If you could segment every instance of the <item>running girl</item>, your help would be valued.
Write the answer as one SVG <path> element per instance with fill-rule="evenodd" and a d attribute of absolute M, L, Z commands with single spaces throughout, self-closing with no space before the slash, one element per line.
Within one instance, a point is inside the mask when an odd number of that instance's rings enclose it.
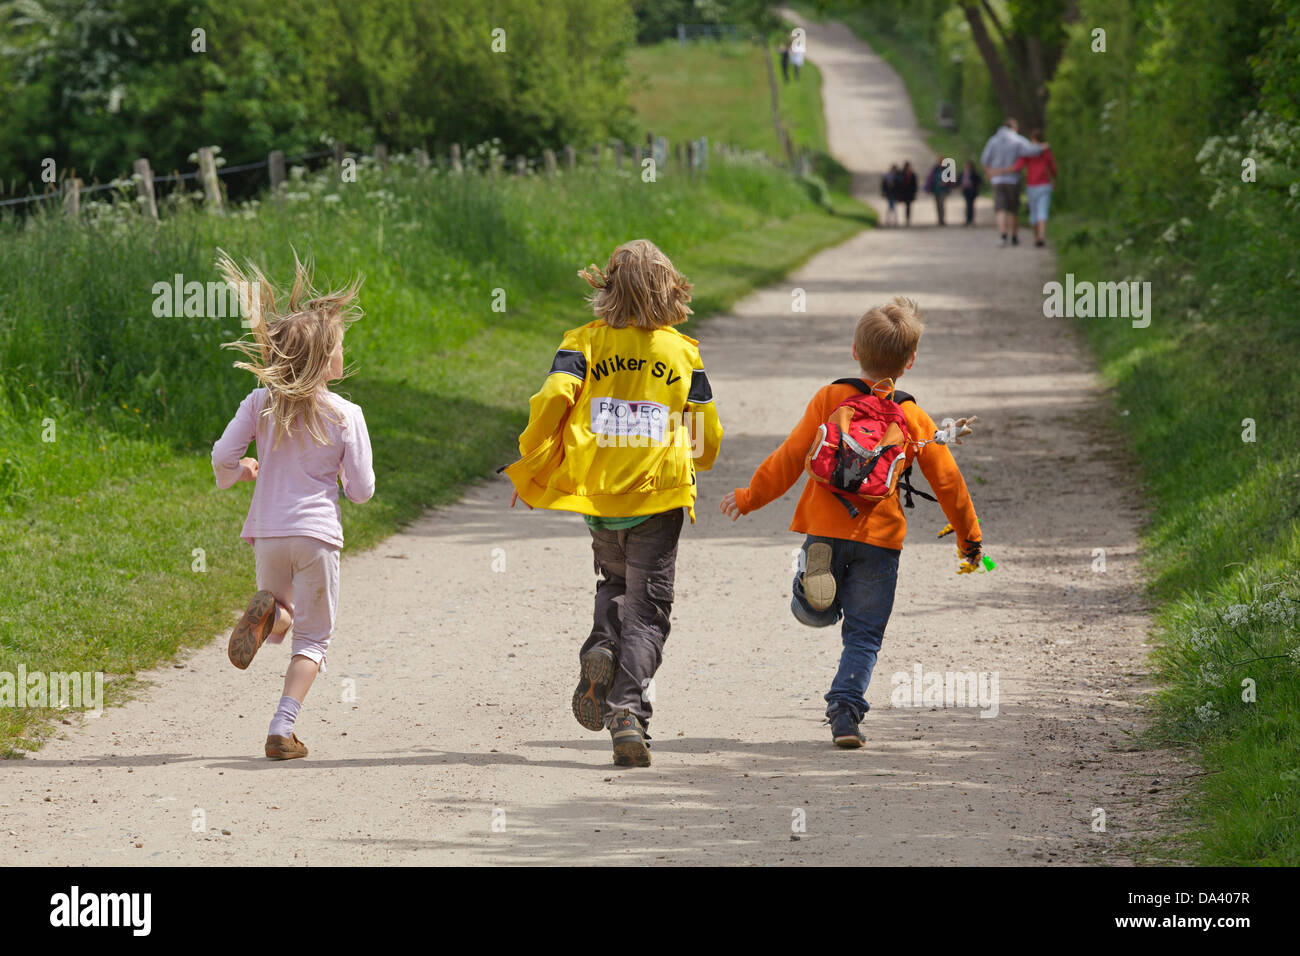
<path fill-rule="evenodd" d="M 309 268 L 295 258 L 295 278 L 287 297 L 273 286 L 255 266 L 242 271 L 222 252 L 217 268 L 239 290 L 253 336 L 224 344 L 247 357 L 234 366 L 252 373 L 261 385 L 247 396 L 213 448 L 212 463 L 219 489 L 244 481 L 256 482 L 242 537 L 253 546 L 258 590 L 229 638 L 228 657 L 237 668 L 246 669 L 264 642 L 278 644 L 292 625 L 292 653 L 279 703 L 268 729 L 264 753 L 273 760 L 305 757 L 309 751 L 293 732 L 299 709 L 318 672 L 324 670 L 337 607 L 340 551 L 343 541 L 337 493 L 340 479 L 348 499 L 363 503 L 373 495 L 375 482 L 368 434 L 361 408 L 328 390 L 328 383 L 343 378 L 343 339 L 347 326 L 362 314 L 356 304 L 360 279 L 337 291 L 319 294 L 312 288 Z M 260 459 L 242 457 L 253 440 Z"/>

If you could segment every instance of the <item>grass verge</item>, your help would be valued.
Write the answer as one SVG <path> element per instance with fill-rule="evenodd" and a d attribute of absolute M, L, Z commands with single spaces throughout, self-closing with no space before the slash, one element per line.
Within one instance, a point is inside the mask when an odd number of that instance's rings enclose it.
<path fill-rule="evenodd" d="M 771 120 L 770 91 L 762 47 L 754 43 L 737 41 L 697 42 L 684 45 L 671 41 L 634 49 L 629 56 L 629 71 L 633 79 L 631 101 L 640 122 L 649 130 L 674 142 L 698 136 L 703 129 L 712 141 L 763 152 L 775 158 L 782 156 L 782 148 Z M 775 66 L 779 89 L 782 120 L 794 143 L 822 153 L 827 151 L 826 128 L 821 96 L 821 73 L 811 64 L 805 64 L 799 81 L 782 82 L 779 67 Z"/>
<path fill-rule="evenodd" d="M 1300 436 L 1293 425 L 1300 410 L 1300 375 L 1291 359 L 1300 337 L 1288 307 L 1298 290 L 1281 247 L 1253 240 L 1245 251 L 1213 233 L 1212 219 L 1169 232 L 1154 242 L 1121 235 L 1106 223 L 1073 215 L 1054 221 L 1063 271 L 1079 281 L 1148 280 L 1152 307 L 1150 327 L 1136 328 L 1124 318 L 1077 319 L 1116 398 L 1135 452 L 1152 519 L 1143 534 L 1144 566 L 1157 607 L 1155 663 L 1160 684 L 1150 742 L 1194 748 L 1206 772 L 1189 796 L 1190 831 L 1178 847 L 1202 865 L 1300 865 L 1300 511 Z"/>

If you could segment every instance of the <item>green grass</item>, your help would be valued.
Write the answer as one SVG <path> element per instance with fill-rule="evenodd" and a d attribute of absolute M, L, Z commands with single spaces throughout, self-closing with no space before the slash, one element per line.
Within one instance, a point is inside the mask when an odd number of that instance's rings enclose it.
<path fill-rule="evenodd" d="M 672 41 L 634 49 L 629 56 L 632 105 L 642 126 L 673 143 L 707 133 L 711 143 L 723 143 L 743 149 L 760 151 L 780 159 L 784 154 L 771 119 L 770 85 L 763 59 L 763 48 L 754 43 L 734 41 L 679 44 Z M 820 71 L 807 63 L 798 82 L 782 83 L 773 48 L 782 120 L 794 144 L 824 153 L 827 149 L 825 120 L 822 107 Z"/>
<path fill-rule="evenodd" d="M 1165 239 L 1130 240 L 1103 222 L 1071 217 L 1052 223 L 1060 242 L 1062 271 L 1093 281 L 1137 276 L 1152 282 L 1153 313 L 1150 328 L 1136 329 L 1123 319 L 1076 320 L 1094 350 L 1103 375 L 1112 387 L 1137 459 L 1151 521 L 1143 534 L 1144 564 L 1157 605 L 1155 662 L 1161 683 L 1150 740 L 1196 749 L 1207 773 L 1191 795 L 1190 854 L 1206 865 L 1300 865 L 1300 432 L 1294 427 L 1300 408 L 1300 373 L 1293 360 L 1300 334 L 1290 309 L 1299 290 L 1288 261 L 1296 227 L 1280 223 L 1276 243 L 1242 230 L 1240 220 L 1260 212 L 1239 196 L 1232 214 L 1208 218 Z M 1244 441 L 1247 418 L 1254 420 L 1255 442 Z"/>
<path fill-rule="evenodd" d="M 649 184 L 630 174 L 580 169 L 555 181 L 421 173 L 399 156 L 387 176 L 363 163 L 358 183 L 340 187 L 309 177 L 291 186 L 292 202 L 237 209 L 221 219 L 188 207 L 168 208 L 156 227 L 118 206 L 75 228 L 57 218 L 0 222 L 0 252 L 7 267 L 0 305 L 0 672 L 104 670 L 109 704 L 130 694 L 133 674 L 221 631 L 254 584 L 251 550 L 237 537 L 252 489 L 216 490 L 208 458 L 211 445 L 253 383 L 217 345 L 239 333 L 235 319 L 155 317 L 153 285 L 181 272 L 186 280 L 213 281 L 216 247 L 256 260 L 281 281 L 291 271 L 291 245 L 314 257 L 322 285 L 364 273 L 363 318 L 348 334 L 347 350 L 359 373 L 338 388 L 365 409 L 374 445 L 378 492 L 365 506 L 342 505 L 349 550 L 372 545 L 430 506 L 452 502 L 466 484 L 507 460 L 562 330 L 590 321 L 576 270 L 634 236 L 655 239 L 694 282 L 699 316 L 722 309 L 753 288 L 777 279 L 816 250 L 842 240 L 869 221 L 864 208 L 836 198 L 843 215 L 827 215 L 792 176 L 759 161 L 712 162 L 708 175 L 693 180 L 670 173 Z M 53 712 L 5 707 L 0 708 L 0 751 L 10 756 L 40 745 Z M 493 289 L 505 290 L 507 312 L 492 311 Z M 56 441 L 41 441 L 45 420 L 54 419 Z M 201 548 L 206 570 L 192 570 Z"/>
<path fill-rule="evenodd" d="M 771 95 L 763 48 L 752 42 L 727 41 L 680 44 L 672 41 L 634 49 L 629 56 L 632 92 L 631 99 L 641 126 L 672 143 L 698 135 L 697 130 L 708 130 L 710 143 L 722 143 L 738 149 L 761 152 L 784 163 L 785 155 L 771 118 Z M 852 214 L 861 208 L 854 203 L 843 204 L 836 194 L 849 195 L 852 183 L 848 171 L 829 154 L 821 92 L 822 76 L 813 63 L 806 63 L 798 81 L 782 82 L 775 42 L 771 48 L 781 119 L 796 153 L 808 152 L 812 174 L 803 178 L 811 194 L 827 208 Z"/>

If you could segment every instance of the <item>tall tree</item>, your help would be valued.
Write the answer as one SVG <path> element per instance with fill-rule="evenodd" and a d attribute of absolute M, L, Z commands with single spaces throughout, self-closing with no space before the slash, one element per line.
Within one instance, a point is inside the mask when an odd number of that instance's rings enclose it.
<path fill-rule="evenodd" d="M 1065 26 L 1079 18 L 1077 0 L 1006 0 L 1006 16 L 1000 16 L 991 0 L 957 0 L 970 27 L 972 38 L 986 66 L 994 92 L 1004 112 L 1034 126 L 1044 126 L 1047 109 L 1048 85 L 1060 61 L 1065 41 Z M 990 26 L 1000 42 L 995 42 Z"/>

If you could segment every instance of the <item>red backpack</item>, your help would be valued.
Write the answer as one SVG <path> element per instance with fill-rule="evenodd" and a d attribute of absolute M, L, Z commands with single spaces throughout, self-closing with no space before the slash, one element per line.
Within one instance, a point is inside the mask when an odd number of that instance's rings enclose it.
<path fill-rule="evenodd" d="M 905 457 L 907 446 L 919 444 L 911 439 L 901 403 L 915 400 L 911 395 L 895 389 L 892 380 L 887 379 L 890 397 L 886 398 L 859 379 L 840 379 L 831 384 L 852 384 L 862 393 L 839 404 L 821 427 L 805 459 L 805 469 L 812 478 L 837 497 L 855 519 L 860 513 L 858 505 L 868 509 L 902 489 L 906 494 L 906 507 L 913 507 L 911 495 L 915 493 L 933 501 L 933 497 L 912 487 L 907 479 L 911 469 Z"/>

